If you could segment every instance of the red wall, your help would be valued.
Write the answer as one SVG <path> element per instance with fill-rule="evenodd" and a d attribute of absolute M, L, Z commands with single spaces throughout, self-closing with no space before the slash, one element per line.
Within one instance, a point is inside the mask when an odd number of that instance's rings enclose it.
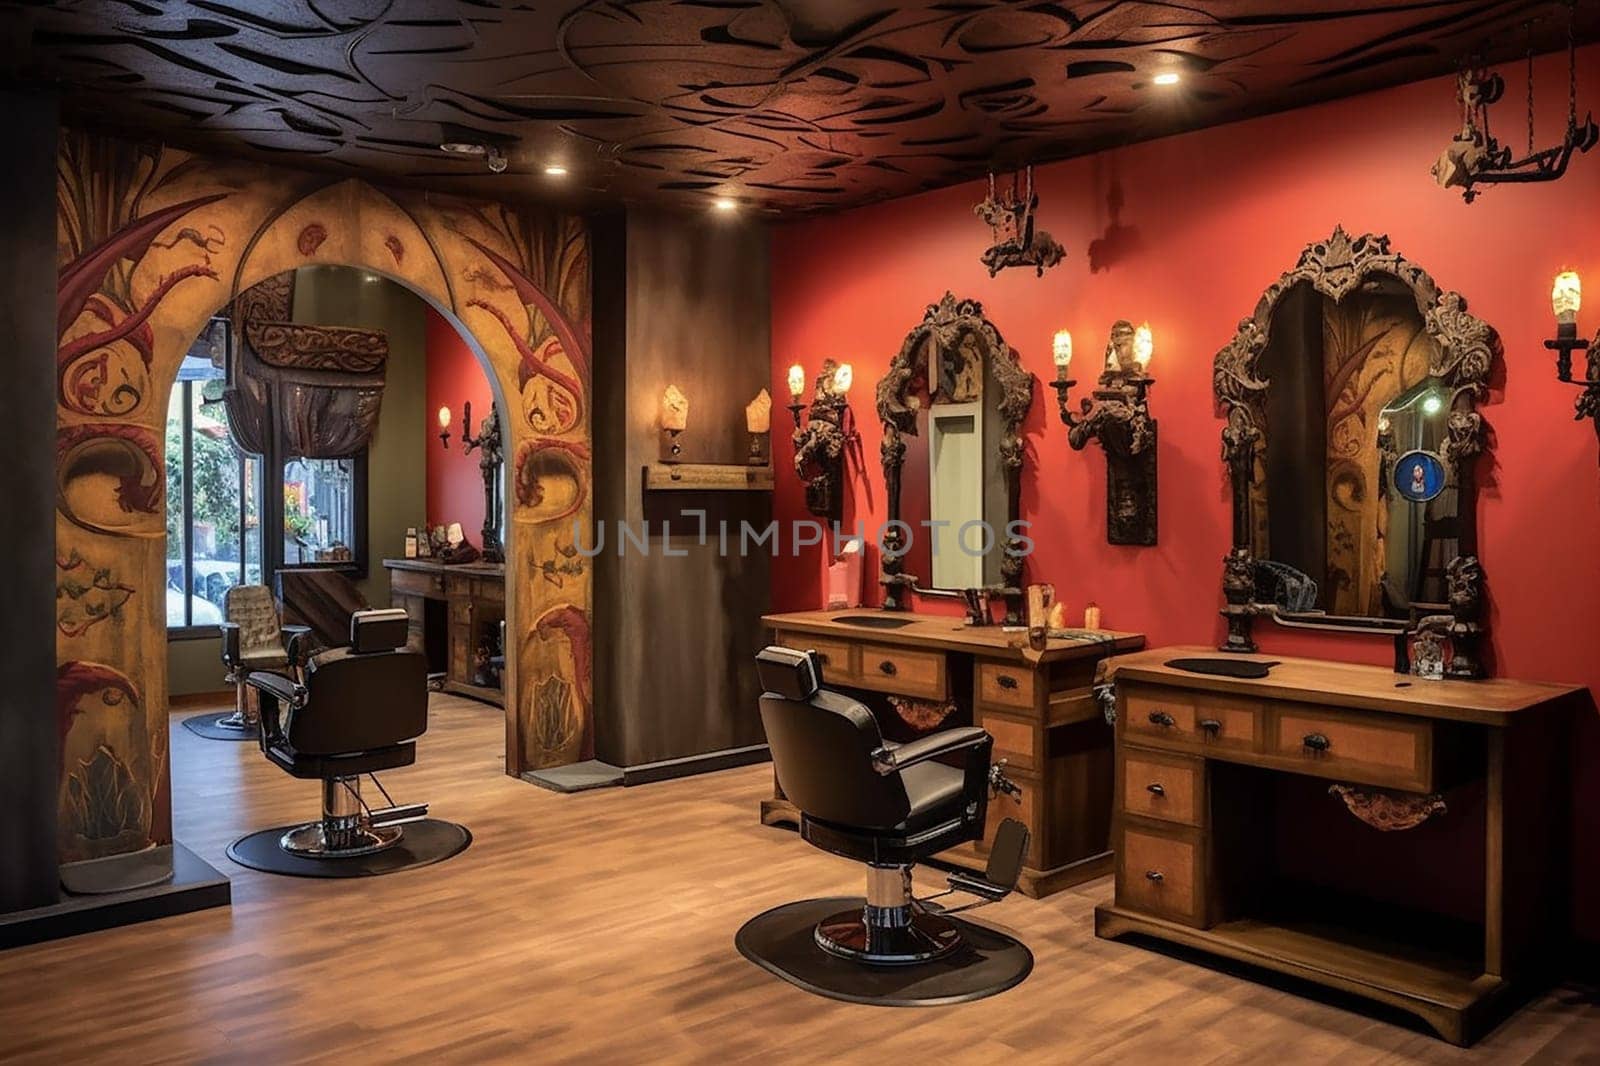
<path fill-rule="evenodd" d="M 470 542 L 481 547 L 480 531 L 484 520 L 484 493 L 478 452 L 464 456 L 461 443 L 462 403 L 471 402 L 474 433 L 493 408 L 489 382 L 471 349 L 446 319 L 430 307 L 426 309 L 425 337 L 427 358 L 426 389 L 429 430 L 426 469 L 426 515 L 430 526 L 459 521 Z M 439 446 L 436 413 L 441 406 L 449 406 L 452 416 L 448 449 Z"/>
<path fill-rule="evenodd" d="M 799 361 L 811 376 L 824 356 L 855 363 L 854 402 L 868 468 L 853 472 L 846 521 L 863 520 L 870 534 L 885 517 L 872 387 L 927 305 L 946 291 L 977 300 L 1040 383 L 1024 431 L 1031 450 L 1022 485 L 1022 508 L 1037 544 L 1027 578 L 1053 582 L 1075 618 L 1090 599 L 1102 605 L 1106 627 L 1143 631 L 1153 644 L 1218 642 L 1221 562 L 1230 540 L 1229 496 L 1211 387 L 1212 357 L 1303 247 L 1342 224 L 1349 233 L 1388 233 L 1393 249 L 1427 269 L 1442 288 L 1458 290 L 1503 339 L 1505 369 L 1483 411 L 1493 432 L 1493 457 L 1480 503 L 1481 549 L 1491 601 L 1492 665 L 1505 676 L 1600 685 L 1600 549 L 1600 447 L 1590 426 L 1572 422 L 1573 388 L 1557 383 L 1543 340 L 1554 331 L 1549 295 L 1553 275 L 1565 265 L 1584 274 L 1592 293 L 1579 325 L 1590 334 L 1600 323 L 1600 152 L 1578 158 L 1558 184 L 1488 188 L 1473 205 L 1433 184 L 1428 168 L 1459 124 L 1451 80 L 1437 80 L 1039 168 L 1040 224 L 1067 247 L 1067 259 L 1042 277 L 1018 268 L 991 279 L 979 260 L 989 232 L 971 213 L 983 190 L 977 182 L 779 228 L 773 243 L 772 393 L 786 397 L 785 369 Z M 1159 420 L 1160 540 L 1154 548 L 1114 547 L 1105 543 L 1105 463 L 1097 446 L 1073 453 L 1056 413 L 1049 345 L 1054 330 L 1071 329 L 1079 381 L 1092 377 L 1111 323 L 1118 318 L 1151 322 L 1155 335 L 1153 412 Z M 1600 836 L 1600 716 L 1584 714 L 1576 751 L 1579 846 L 1593 868 Z M 1296 634 L 1262 623 L 1255 630 L 1264 651 L 1386 663 L 1389 640 Z M 817 548 L 799 558 L 779 557 L 772 568 L 775 610 L 820 606 Z M 1540 142 L 1561 134 L 1565 55 L 1540 61 L 1537 84 L 1549 88 Z M 1579 51 L 1579 101 L 1600 109 L 1600 46 Z M 779 520 L 805 518 L 801 485 L 783 475 L 774 498 Z M 1579 906 L 1584 935 L 1600 938 L 1600 896 L 1588 890 Z M 790 470 L 791 443 L 779 432 L 773 445 L 778 470 Z M 1509 101 L 1521 90 L 1521 72 L 1509 71 Z M 1500 133 L 1520 142 L 1516 123 L 1501 118 Z"/>

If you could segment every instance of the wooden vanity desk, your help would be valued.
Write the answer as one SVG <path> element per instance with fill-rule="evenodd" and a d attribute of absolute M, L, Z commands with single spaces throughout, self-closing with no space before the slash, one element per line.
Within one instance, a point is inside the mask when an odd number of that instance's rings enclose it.
<path fill-rule="evenodd" d="M 444 669 L 444 690 L 503 706 L 503 692 L 499 684 L 481 684 L 479 653 L 493 653 L 498 647 L 500 625 L 505 616 L 505 588 L 504 565 L 483 563 L 447 564 L 431 559 L 385 559 L 382 564 L 390 571 L 391 605 L 405 609 L 409 617 L 409 647 L 427 652 L 431 669 Z"/>
<path fill-rule="evenodd" d="M 1430 681 L 1397 675 L 1386 668 L 1285 658 L 1260 680 L 1198 674 L 1163 665 L 1181 657 L 1217 658 L 1210 648 L 1160 648 L 1114 659 L 1107 665 L 1116 685 L 1115 902 L 1096 909 L 1096 934 L 1107 939 L 1136 934 L 1224 956 L 1414 1013 L 1453 1044 L 1471 1044 L 1545 979 L 1567 929 L 1570 841 L 1567 731 L 1582 688 L 1506 680 Z M 1431 795 L 1446 807 L 1411 829 L 1394 829 L 1424 811 Z M 1334 784 L 1356 786 L 1353 807 L 1327 789 Z"/>
<path fill-rule="evenodd" d="M 1109 842 L 1112 801 L 1112 732 L 1091 692 L 1097 667 L 1105 657 L 1143 647 L 1143 635 L 1103 631 L 1100 641 L 1051 640 L 1043 651 L 1013 646 L 1001 626 L 969 627 L 959 618 L 861 609 L 774 614 L 763 617 L 780 646 L 817 651 L 822 657 L 826 687 L 858 690 L 869 706 L 898 701 L 907 711 L 875 707 L 888 740 L 972 721 L 994 736 L 994 760 L 1006 759 L 1005 774 L 1023 788 L 1021 801 L 1003 795 L 990 800 L 987 823 L 991 830 L 1003 817 L 1015 817 L 1028 826 L 1032 839 L 1018 887 L 1028 896 L 1041 897 L 1112 871 Z M 798 824 L 798 813 L 774 782 L 774 796 L 760 804 L 764 824 Z M 960 866 L 981 870 L 987 861 L 987 847 L 981 842 L 941 856 Z M 943 718 L 934 707 L 955 707 Z"/>

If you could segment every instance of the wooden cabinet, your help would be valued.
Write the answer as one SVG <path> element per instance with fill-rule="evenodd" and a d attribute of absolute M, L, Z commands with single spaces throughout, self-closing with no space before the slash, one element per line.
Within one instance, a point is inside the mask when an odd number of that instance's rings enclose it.
<path fill-rule="evenodd" d="M 934 729 L 972 721 L 994 736 L 994 760 L 1006 760 L 1005 773 L 1024 790 L 1021 799 L 1001 795 L 990 800 L 984 841 L 947 852 L 943 859 L 977 870 L 987 863 L 987 843 L 1002 818 L 1014 817 L 1028 826 L 1032 838 L 1018 887 L 1035 898 L 1111 872 L 1110 827 L 1113 798 L 1112 732 L 1092 695 L 1097 665 L 1108 655 L 1142 646 L 1142 636 L 1108 632 L 1100 642 L 1051 641 L 1043 652 L 1013 645 L 999 627 L 971 628 L 952 618 L 882 614 L 859 610 L 852 612 L 808 612 L 768 616 L 775 643 L 824 655 L 824 683 L 832 688 L 855 689 L 865 702 L 953 706 Z M 774 797 L 762 802 L 762 820 L 768 824 L 795 823 L 799 816 L 774 783 Z M 879 629 L 838 620 L 853 617 L 904 619 L 899 629 Z"/>
<path fill-rule="evenodd" d="M 1547 974 L 1565 935 L 1568 907 L 1562 893 L 1570 843 L 1565 742 L 1579 688 L 1512 681 L 1434 682 L 1398 677 L 1383 668 L 1283 659 L 1262 679 L 1238 679 L 1184 672 L 1164 664 L 1205 651 L 1169 648 L 1116 658 L 1108 665 L 1117 689 L 1114 902 L 1096 909 L 1096 933 L 1104 938 L 1138 934 L 1283 973 L 1414 1013 L 1451 1042 L 1469 1045 Z M 1441 899 L 1437 868 L 1411 885 L 1401 883 L 1412 849 L 1430 845 L 1442 863 L 1466 864 L 1467 887 Z M 1413 816 L 1426 809 L 1440 824 L 1398 830 L 1395 812 Z M 1279 806 L 1278 798 L 1315 800 L 1309 814 Z M 1365 881 L 1381 890 L 1365 895 L 1350 886 Z"/>
<path fill-rule="evenodd" d="M 387 559 L 383 561 L 390 574 L 391 603 L 406 610 L 409 617 L 409 646 L 430 654 L 430 669 L 444 672 L 443 689 L 502 706 L 503 651 L 500 646 L 500 626 L 505 617 L 504 567 L 490 564 L 447 565 L 431 560 Z"/>

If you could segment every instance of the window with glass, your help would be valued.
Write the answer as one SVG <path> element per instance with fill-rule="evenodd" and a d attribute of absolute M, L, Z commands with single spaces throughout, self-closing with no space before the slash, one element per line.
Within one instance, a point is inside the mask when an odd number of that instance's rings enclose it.
<path fill-rule="evenodd" d="M 353 565 L 356 561 L 356 547 L 360 541 L 361 505 L 364 501 L 362 458 L 312 459 L 295 457 L 285 461 L 283 478 L 284 563 L 293 566 L 323 564 Z"/>
<path fill-rule="evenodd" d="M 223 619 L 222 608 L 226 591 L 238 583 L 262 583 L 261 461 L 242 453 L 233 442 L 222 394 L 229 337 L 229 322 L 219 316 L 208 325 L 184 359 L 170 397 L 165 440 L 167 483 L 166 617 L 169 630 L 207 632 Z"/>

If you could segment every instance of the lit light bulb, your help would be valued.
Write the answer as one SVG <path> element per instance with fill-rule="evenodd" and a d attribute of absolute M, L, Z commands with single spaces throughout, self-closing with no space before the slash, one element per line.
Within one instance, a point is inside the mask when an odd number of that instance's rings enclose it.
<path fill-rule="evenodd" d="M 799 401 L 804 392 L 805 382 L 805 374 L 802 366 L 798 363 L 793 365 L 788 369 L 787 383 L 790 394 L 794 401 Z"/>
<path fill-rule="evenodd" d="M 848 392 L 853 381 L 853 369 L 851 363 L 841 363 L 836 368 L 833 381 L 833 392 L 842 395 Z"/>
<path fill-rule="evenodd" d="M 437 416 L 437 421 L 438 425 L 441 430 L 448 429 L 451 423 L 451 412 L 448 406 L 442 406 L 438 409 Z"/>
<path fill-rule="evenodd" d="M 680 432 L 686 429 L 689 402 L 682 391 L 675 385 L 669 385 L 663 393 L 660 409 L 660 424 L 663 429 L 674 432 Z"/>
<path fill-rule="evenodd" d="M 714 206 L 717 210 L 726 212 L 734 210 L 737 206 L 737 202 L 734 199 L 726 197 L 719 197 L 714 202 Z"/>
<path fill-rule="evenodd" d="M 1155 75 L 1152 80 L 1155 85 L 1162 86 L 1169 86 L 1178 84 L 1182 77 L 1176 72 L 1167 71 Z"/>
<path fill-rule="evenodd" d="M 1576 324 L 1577 315 L 1581 307 L 1582 290 L 1580 277 L 1576 272 L 1563 270 L 1555 277 L 1552 292 L 1552 308 L 1559 324 Z"/>
<path fill-rule="evenodd" d="M 543 172 L 546 176 L 555 177 L 562 177 L 568 175 L 568 169 L 564 166 L 557 164 L 550 164 L 543 167 Z"/>
<path fill-rule="evenodd" d="M 1136 328 L 1133 343 L 1133 356 L 1142 373 L 1147 369 L 1153 354 L 1153 336 L 1149 323 L 1145 322 Z"/>
<path fill-rule="evenodd" d="M 1443 402 L 1438 395 L 1430 393 L 1424 399 L 1422 403 L 1422 408 L 1424 413 L 1431 416 L 1437 414 L 1442 408 Z"/>
<path fill-rule="evenodd" d="M 1072 337 L 1069 330 L 1060 330 L 1054 334 L 1052 345 L 1052 354 L 1054 365 L 1058 368 L 1064 369 L 1069 366 L 1072 355 Z"/>

